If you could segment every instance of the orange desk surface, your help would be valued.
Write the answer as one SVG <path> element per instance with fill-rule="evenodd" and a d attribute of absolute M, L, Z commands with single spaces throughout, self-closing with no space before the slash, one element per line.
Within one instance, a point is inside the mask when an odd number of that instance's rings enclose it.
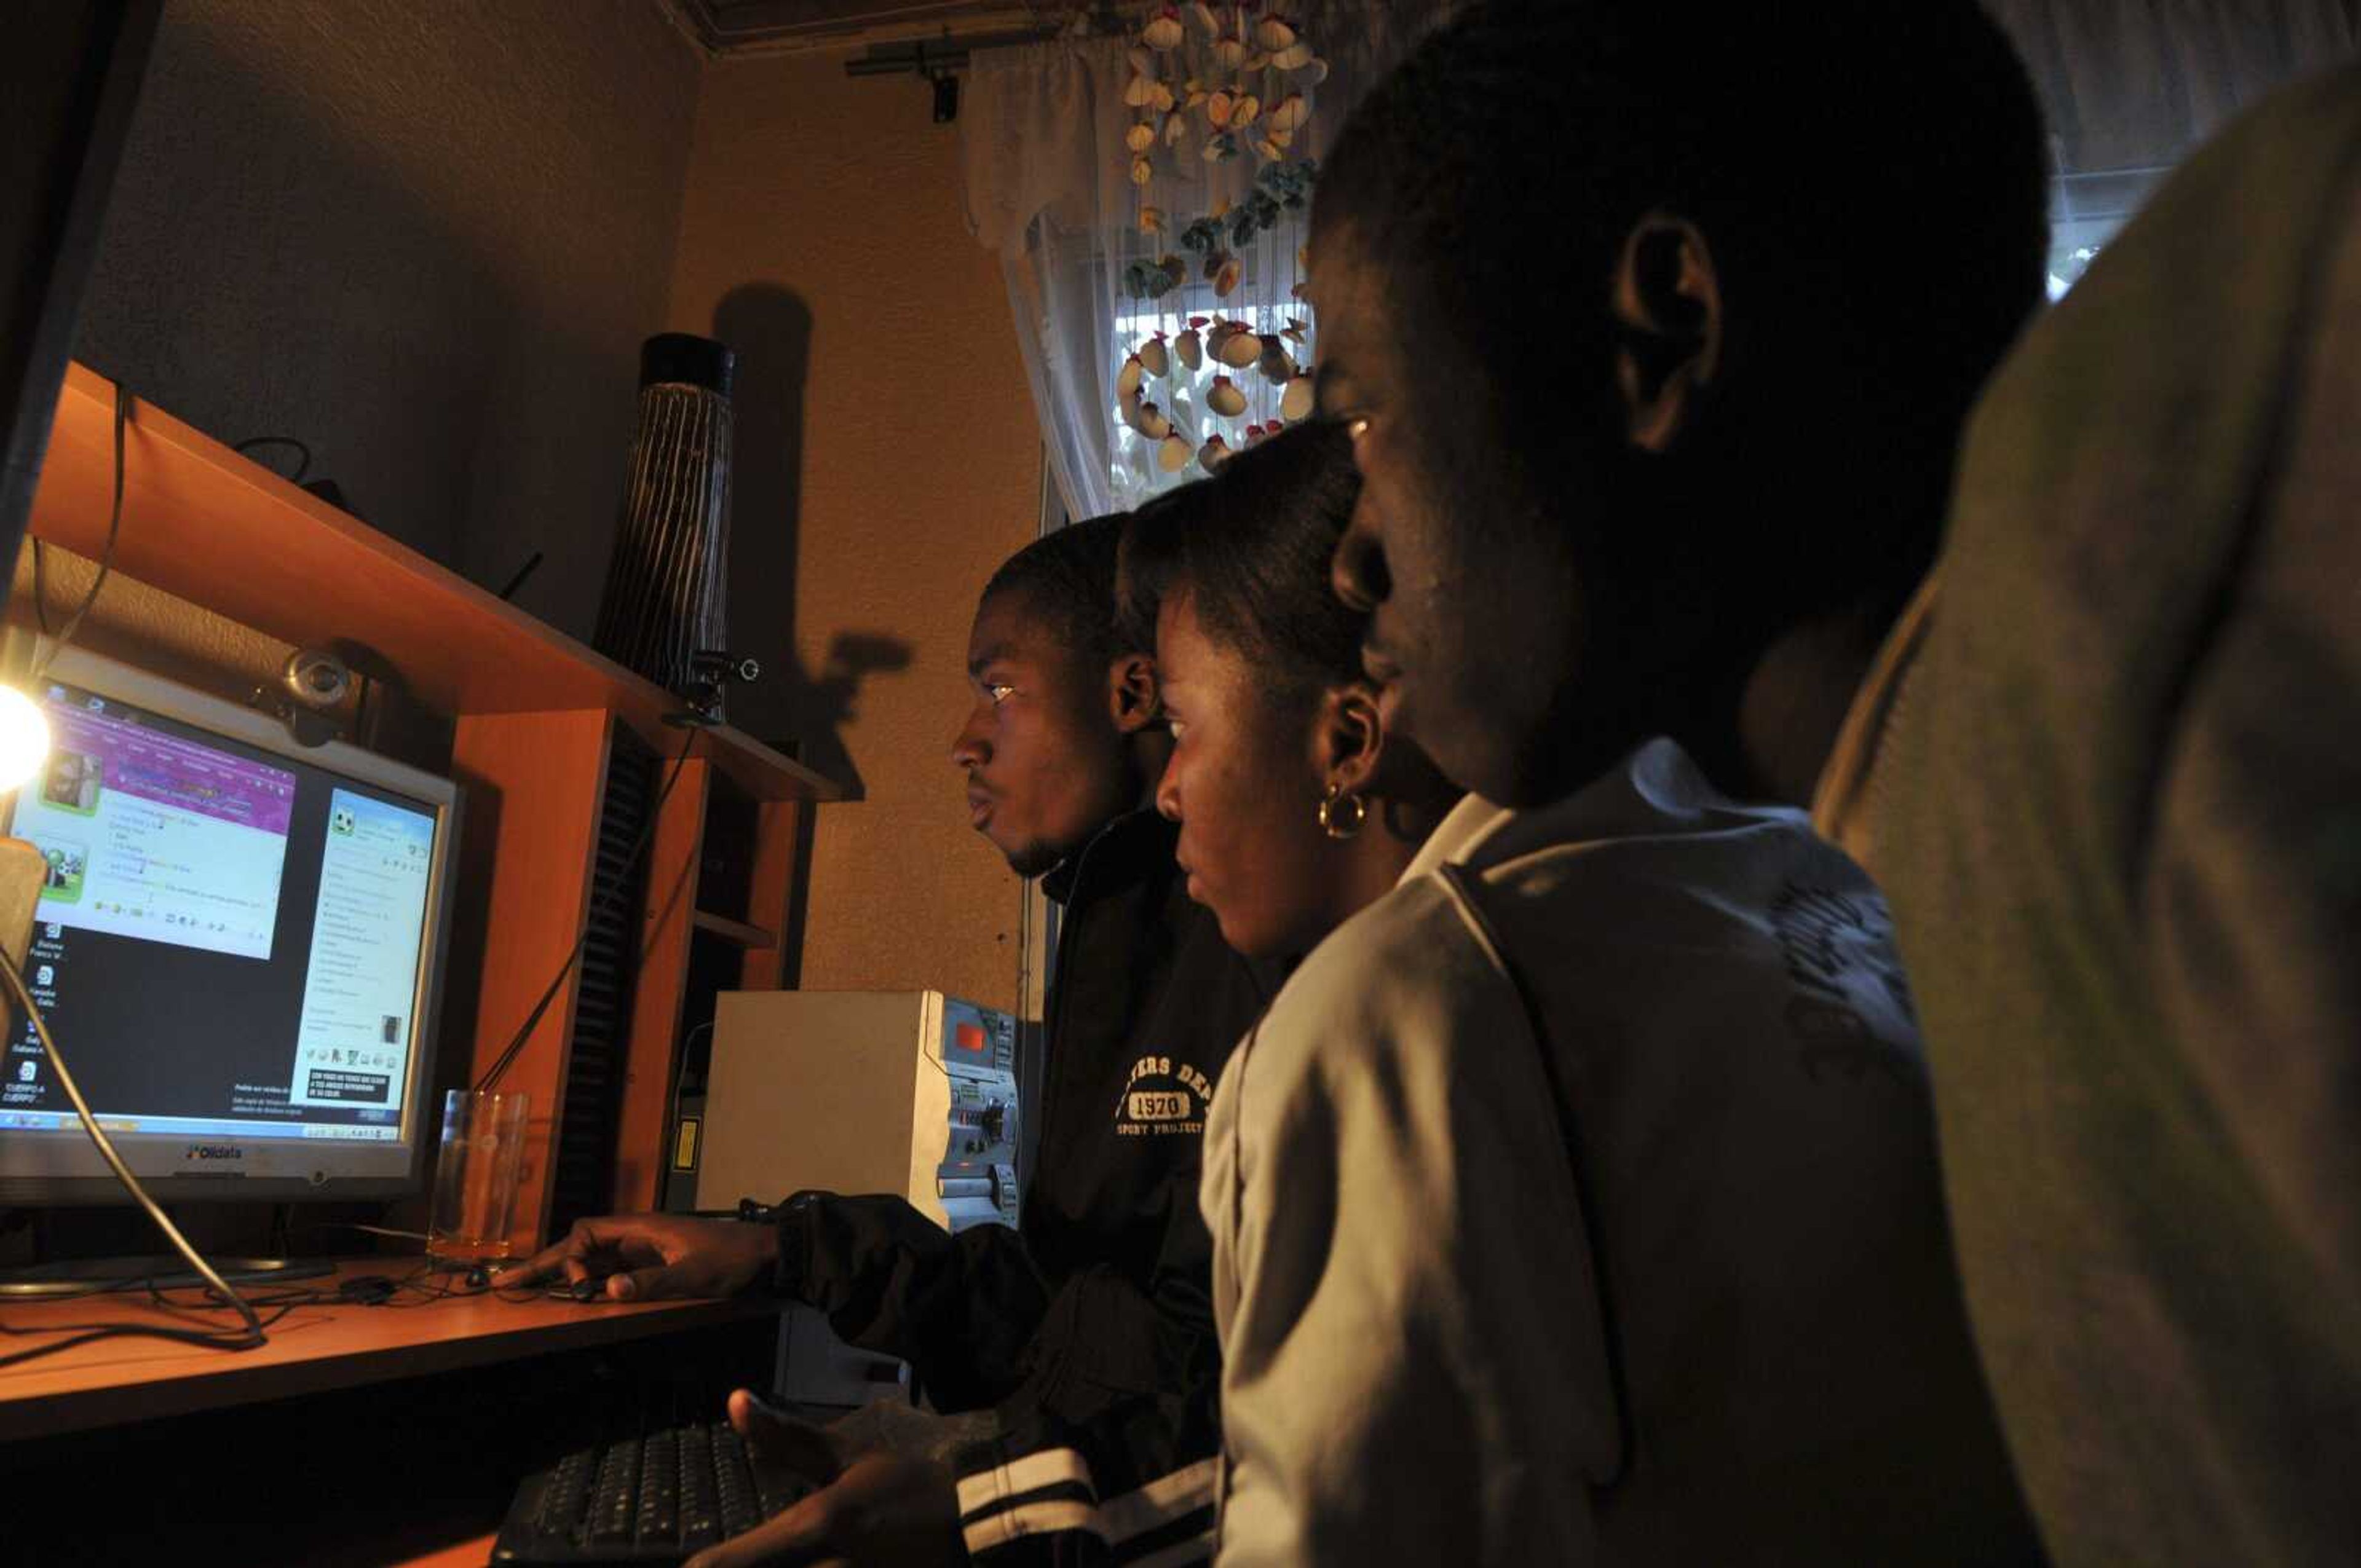
<path fill-rule="evenodd" d="M 53 1435 L 434 1374 L 558 1351 L 581 1349 L 774 1313 L 777 1303 L 756 1300 L 620 1303 L 512 1299 L 488 1292 L 432 1301 L 407 1292 L 387 1306 L 337 1305 L 297 1308 L 268 1331 L 269 1344 L 245 1353 L 193 1348 L 159 1340 L 116 1337 L 0 1370 L 0 1442 Z M 191 1327 L 235 1325 L 234 1315 L 215 1312 L 198 1324 L 159 1311 L 139 1296 L 126 1293 L 38 1303 L 0 1299 L 0 1323 L 20 1332 L 0 1337 L 0 1355 L 39 1344 L 21 1332 L 72 1324 L 118 1322 Z M 420 1266 L 416 1258 L 376 1258 L 339 1264 L 335 1277 L 240 1288 L 256 1295 L 307 1288 L 333 1291 L 339 1279 L 356 1275 L 408 1276 Z M 179 1291 L 174 1300 L 194 1300 L 194 1291 Z"/>

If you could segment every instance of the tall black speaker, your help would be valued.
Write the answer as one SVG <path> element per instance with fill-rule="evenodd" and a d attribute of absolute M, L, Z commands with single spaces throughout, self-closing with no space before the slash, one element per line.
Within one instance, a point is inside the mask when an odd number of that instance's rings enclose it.
<path fill-rule="evenodd" d="M 637 426 L 625 496 L 593 641 L 599 651 L 675 693 L 688 694 L 700 684 L 695 655 L 725 650 L 734 355 L 721 343 L 690 334 L 666 334 L 647 339 L 642 350 Z"/>

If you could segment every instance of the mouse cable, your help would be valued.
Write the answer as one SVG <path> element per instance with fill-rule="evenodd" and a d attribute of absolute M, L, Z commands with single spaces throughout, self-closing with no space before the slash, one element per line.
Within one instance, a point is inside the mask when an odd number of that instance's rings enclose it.
<path fill-rule="evenodd" d="M 252 1350 L 266 1343 L 265 1324 L 253 1307 L 220 1277 L 150 1196 L 122 1158 L 89 1107 L 16 963 L 0 960 L 0 979 L 31 1024 L 52 1068 L 83 1127 L 115 1176 L 185 1261 L 216 1295 L 244 1320 L 244 1330 L 181 1330 L 134 1324 L 87 1325 L 69 1332 L 72 1337 L 0 1358 L 0 1368 L 104 1338 L 129 1335 L 162 1338 L 193 1345 L 234 1351 Z M 43 1332 L 11 1329 L 10 1334 Z"/>
<path fill-rule="evenodd" d="M 594 927 L 612 913 L 611 905 L 623 890 L 654 832 L 664 806 L 695 746 L 699 729 L 691 725 L 649 812 L 612 882 L 588 912 L 575 944 L 513 1037 L 473 1086 L 475 1093 L 489 1092 L 520 1053 L 581 957 Z"/>

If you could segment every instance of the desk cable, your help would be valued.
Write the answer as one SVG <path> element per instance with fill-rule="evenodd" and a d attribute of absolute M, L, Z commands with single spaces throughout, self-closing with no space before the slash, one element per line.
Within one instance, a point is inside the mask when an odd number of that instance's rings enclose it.
<path fill-rule="evenodd" d="M 165 1213 L 128 1168 L 93 1113 L 16 963 L 0 961 L 0 979 L 32 1025 L 60 1086 L 70 1100 L 82 1125 L 114 1174 L 213 1294 L 244 1321 L 243 1330 L 171 1328 L 127 1323 L 82 1324 L 43 1330 L 22 1330 L 0 1324 L 0 1332 L 14 1337 L 33 1333 L 58 1332 L 70 1336 L 30 1350 L 0 1355 L 0 1368 L 106 1338 L 123 1336 L 156 1337 L 203 1347 L 244 1352 L 265 1344 L 267 1324 L 254 1306 L 227 1284 Z"/>

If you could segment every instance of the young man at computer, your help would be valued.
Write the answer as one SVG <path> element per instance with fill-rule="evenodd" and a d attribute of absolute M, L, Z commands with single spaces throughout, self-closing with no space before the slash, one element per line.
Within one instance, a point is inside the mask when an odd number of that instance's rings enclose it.
<path fill-rule="evenodd" d="M 975 700 L 952 749 L 973 822 L 1022 877 L 1040 876 L 1063 915 L 1049 996 L 1043 1092 L 1026 1110 L 1041 1130 L 1018 1230 L 983 1225 L 949 1236 L 897 1197 L 798 1193 L 772 1226 L 646 1214 L 586 1221 L 511 1277 L 602 1278 L 614 1299 L 730 1294 L 764 1278 L 781 1294 L 819 1307 L 849 1343 L 910 1361 L 939 1409 L 999 1413 L 947 1429 L 932 1452 L 986 1432 L 1021 1451 L 1037 1425 L 1103 1432 L 1093 1452 L 1135 1464 L 1137 1475 L 1103 1478 L 1117 1489 L 1212 1456 L 1216 1445 L 1217 1342 L 1210 1304 L 1210 1242 L 1197 1206 L 1204 1093 L 1260 1009 L 1269 987 L 1223 943 L 1212 916 L 1189 900 L 1172 854 L 1176 830 L 1149 802 L 1172 742 L 1160 718 L 1153 662 L 1118 630 L 1115 590 L 1120 518 L 1079 522 L 1018 552 L 988 582 L 975 614 L 968 662 Z M 1163 1091 L 1190 1113 L 1148 1126 L 1130 1115 L 1139 1089 Z M 1169 1500 L 1181 1513 L 1209 1504 L 1209 1492 Z"/>

